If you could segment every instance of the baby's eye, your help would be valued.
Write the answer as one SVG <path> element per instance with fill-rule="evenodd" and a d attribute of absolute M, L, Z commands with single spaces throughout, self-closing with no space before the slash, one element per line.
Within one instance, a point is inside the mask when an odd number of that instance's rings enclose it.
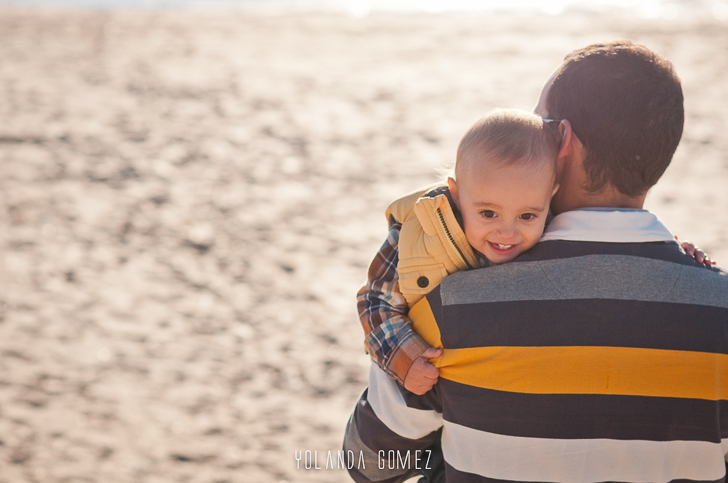
<path fill-rule="evenodd" d="M 520 218 L 526 221 L 532 220 L 536 218 L 538 216 L 532 213 L 525 213 L 521 215 L 520 214 Z"/>
<path fill-rule="evenodd" d="M 480 212 L 480 214 L 485 218 L 490 219 L 496 217 L 496 215 L 494 211 L 490 210 L 485 210 Z"/>

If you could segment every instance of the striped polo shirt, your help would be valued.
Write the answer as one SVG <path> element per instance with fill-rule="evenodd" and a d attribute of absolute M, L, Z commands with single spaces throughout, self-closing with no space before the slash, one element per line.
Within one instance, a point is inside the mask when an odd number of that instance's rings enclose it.
<path fill-rule="evenodd" d="M 440 369 L 440 380 L 425 396 L 411 395 L 373 364 L 368 389 L 358 404 L 347 431 L 345 446 L 370 459 L 370 464 L 349 471 L 356 481 L 399 481 L 407 469 L 382 465 L 380 459 L 391 451 L 410 452 L 429 446 L 441 434 L 448 483 L 509 481 L 586 483 L 614 481 L 629 482 L 725 481 L 728 434 L 728 272 L 703 266 L 684 253 L 659 219 L 648 211 L 591 209 L 568 212 L 554 218 L 538 245 L 511 263 L 451 275 L 409 312 L 418 333 L 432 346 L 446 349 L 435 363 Z"/>

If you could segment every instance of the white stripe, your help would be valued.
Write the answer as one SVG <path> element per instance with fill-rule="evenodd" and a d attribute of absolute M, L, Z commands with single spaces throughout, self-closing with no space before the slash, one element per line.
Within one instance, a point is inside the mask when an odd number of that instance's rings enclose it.
<path fill-rule="evenodd" d="M 656 215 L 644 210 L 588 209 L 581 209 L 566 212 L 558 215 L 549 223 L 540 241 L 559 240 L 598 242 L 630 243 L 645 242 L 676 242 L 673 235 Z"/>
<path fill-rule="evenodd" d="M 516 481 L 556 481 L 566 483 L 587 483 L 607 481 L 650 482 L 666 482 L 676 479 L 707 480 L 717 480 L 725 475 L 724 455 L 721 443 L 693 441 L 671 441 L 665 442 L 637 440 L 585 439 L 564 440 L 505 436 L 481 431 L 445 421 L 442 439 L 444 459 L 457 470 L 496 479 Z"/>
<path fill-rule="evenodd" d="M 376 415 L 387 427 L 400 436 L 411 439 L 419 439 L 436 430 L 442 426 L 442 415 L 436 411 L 411 408 L 407 406 L 395 382 L 382 370 L 373 363 L 370 370 L 368 395 L 367 399 Z"/>

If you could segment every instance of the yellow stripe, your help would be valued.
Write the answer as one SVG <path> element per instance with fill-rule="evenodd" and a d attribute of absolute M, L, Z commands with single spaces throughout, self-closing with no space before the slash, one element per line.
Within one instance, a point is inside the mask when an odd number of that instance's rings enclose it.
<path fill-rule="evenodd" d="M 428 301 L 426 298 L 423 298 L 411 308 L 408 314 L 413 323 L 414 330 L 431 346 L 435 348 L 443 348 L 439 328 L 435 319 Z"/>
<path fill-rule="evenodd" d="M 728 356 L 721 354 L 669 350 L 607 347 L 489 347 L 466 349 L 450 349 L 434 364 L 440 367 L 440 377 L 472 386 L 503 391 L 539 394 L 598 394 L 690 398 L 713 400 L 728 399 Z"/>

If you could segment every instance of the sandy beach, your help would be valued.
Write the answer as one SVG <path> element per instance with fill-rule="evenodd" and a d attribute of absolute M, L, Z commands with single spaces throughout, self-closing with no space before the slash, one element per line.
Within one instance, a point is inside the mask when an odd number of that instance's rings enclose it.
<path fill-rule="evenodd" d="M 370 259 L 386 235 L 385 207 L 393 197 L 438 179 L 437 169 L 453 161 L 458 140 L 472 122 L 494 107 L 532 108 L 547 77 L 570 50 L 598 41 L 629 37 L 671 58 L 683 82 L 687 118 L 683 139 L 672 165 L 646 203 L 682 238 L 693 240 L 724 265 L 728 265 L 728 22 L 702 19 L 651 20 L 603 16 L 516 17 L 375 14 L 362 18 L 328 14 L 270 15 L 240 13 L 23 10 L 0 7 L 0 460 L 0 483 L 37 482 L 161 483 L 165 482 L 340 483 L 350 481 L 345 470 L 325 468 L 329 452 L 336 458 L 349 412 L 366 384 L 368 362 L 355 309 L 355 295 Z M 318 468 L 305 469 L 305 451 L 317 456 Z"/>

